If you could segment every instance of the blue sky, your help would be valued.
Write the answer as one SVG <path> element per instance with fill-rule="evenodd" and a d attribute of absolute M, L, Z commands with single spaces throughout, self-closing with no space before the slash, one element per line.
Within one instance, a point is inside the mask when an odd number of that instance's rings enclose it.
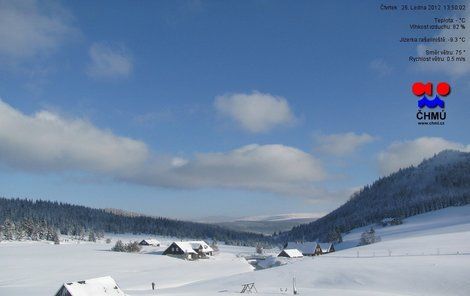
<path fill-rule="evenodd" d="M 51 199 L 99 207 L 110 207 L 179 218 L 194 218 L 208 216 L 240 216 L 303 212 L 326 213 L 344 202 L 354 190 L 401 167 L 414 164 L 444 149 L 470 150 L 468 132 L 464 129 L 470 117 L 469 62 L 457 65 L 421 66 L 410 64 L 406 57 L 417 54 L 417 44 L 398 44 L 399 37 L 414 35 L 407 27 L 410 22 L 429 23 L 435 15 L 428 12 L 409 13 L 380 11 L 376 1 L 201 1 L 123 1 L 7 2 L 0 2 L 0 192 L 3 196 Z M 409 90 L 414 81 L 448 81 L 454 90 L 448 99 L 446 126 L 424 127 L 416 124 L 416 99 Z"/>

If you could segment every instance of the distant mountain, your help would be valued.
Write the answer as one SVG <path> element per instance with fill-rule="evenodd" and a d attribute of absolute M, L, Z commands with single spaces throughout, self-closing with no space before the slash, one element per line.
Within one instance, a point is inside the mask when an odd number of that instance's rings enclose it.
<path fill-rule="evenodd" d="M 240 218 L 233 221 L 218 222 L 218 225 L 231 229 L 239 231 L 258 233 L 269 235 L 289 230 L 296 226 L 317 220 L 322 215 L 316 214 L 302 213 L 300 214 L 284 214 L 276 215 L 256 216 Z"/>
<path fill-rule="evenodd" d="M 276 222 L 282 221 L 303 220 L 315 220 L 319 218 L 325 214 L 323 213 L 290 213 L 288 214 L 267 215 L 253 216 L 245 217 L 237 219 L 235 220 L 238 221 L 255 221 Z"/>
<path fill-rule="evenodd" d="M 270 242 L 270 238 L 259 234 L 249 233 L 227 229 L 220 226 L 193 222 L 182 221 L 159 217 L 150 217 L 113 209 L 97 209 L 64 203 L 40 200 L 14 199 L 0 198 L 0 226 L 7 224 L 12 231 L 22 232 L 26 224 L 42 225 L 49 229 L 58 229 L 62 234 L 81 235 L 85 232 L 138 233 L 187 238 L 215 239 L 221 241 L 226 241 L 236 244 L 247 244 L 254 245 L 259 242 L 263 243 Z"/>
<path fill-rule="evenodd" d="M 311 223 L 297 226 L 291 230 L 280 235 L 279 240 L 313 240 L 317 239 L 326 241 L 331 237 L 331 233 L 344 233 L 356 228 L 378 222 L 387 217 L 399 217 L 403 218 L 448 207 L 465 205 L 470 203 L 470 153 L 446 150 L 423 162 L 416 167 L 407 168 L 380 179 L 356 193 L 342 206 L 325 216 Z"/>

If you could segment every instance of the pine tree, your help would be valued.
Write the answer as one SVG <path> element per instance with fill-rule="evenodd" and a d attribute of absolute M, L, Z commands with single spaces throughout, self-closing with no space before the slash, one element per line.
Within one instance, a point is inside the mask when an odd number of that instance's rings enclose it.
<path fill-rule="evenodd" d="M 342 236 L 340 231 L 337 227 L 329 232 L 327 237 L 327 241 L 331 243 L 341 243 L 342 241 Z"/>
<path fill-rule="evenodd" d="M 376 235 L 375 231 L 373 227 L 372 227 L 367 231 L 366 231 L 361 234 L 361 238 L 359 244 L 360 245 L 366 245 L 375 243 L 380 241 L 381 240 L 380 236 Z"/>
<path fill-rule="evenodd" d="M 120 240 L 118 240 L 112 248 L 111 250 L 117 252 L 125 252 L 125 247 L 122 241 Z"/>
<path fill-rule="evenodd" d="M 219 249 L 217 241 L 214 239 L 211 244 L 210 247 L 211 245 L 211 247 L 214 251 L 215 252 L 219 251 Z"/>
<path fill-rule="evenodd" d="M 96 242 L 96 237 L 94 232 L 92 231 L 89 232 L 88 241 L 92 242 Z"/>
<path fill-rule="evenodd" d="M 3 236 L 5 240 L 13 240 L 14 238 L 15 229 L 15 225 L 11 220 L 7 218 L 4 222 L 3 225 Z"/>
<path fill-rule="evenodd" d="M 18 241 L 22 241 L 25 237 L 25 232 L 23 228 L 22 229 L 21 224 L 19 224 L 19 225 L 15 227 L 15 233 L 14 231 L 15 237 L 15 239 Z"/>
<path fill-rule="evenodd" d="M 60 244 L 60 240 L 59 235 L 57 231 L 54 231 L 53 235 L 53 239 L 52 239 L 55 245 L 56 243 L 56 245 Z"/>
<path fill-rule="evenodd" d="M 256 253 L 259 254 L 263 254 L 263 250 L 264 252 L 263 248 L 261 244 L 258 244 L 256 247 Z"/>

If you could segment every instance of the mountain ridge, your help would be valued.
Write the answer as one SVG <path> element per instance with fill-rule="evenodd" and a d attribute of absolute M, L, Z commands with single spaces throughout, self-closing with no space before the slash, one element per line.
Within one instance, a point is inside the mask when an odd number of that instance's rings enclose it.
<path fill-rule="evenodd" d="M 451 150 L 445 150 L 423 161 L 417 166 L 411 166 L 381 178 L 369 185 L 364 186 L 361 190 L 356 193 L 344 204 L 325 216 L 313 222 L 297 226 L 279 236 L 281 240 L 321 240 L 326 241 L 331 240 L 330 233 L 346 233 L 355 228 L 378 222 L 387 217 L 396 217 L 403 218 L 451 206 L 465 205 L 470 203 L 470 153 Z"/>

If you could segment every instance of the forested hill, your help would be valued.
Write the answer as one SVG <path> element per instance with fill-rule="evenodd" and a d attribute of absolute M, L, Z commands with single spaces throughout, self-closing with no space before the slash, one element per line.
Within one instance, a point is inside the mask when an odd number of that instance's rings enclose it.
<path fill-rule="evenodd" d="M 282 234 L 281 239 L 286 240 L 312 240 L 319 239 L 323 241 L 336 239 L 335 233 L 343 233 L 356 228 L 378 222 L 387 217 L 402 218 L 451 206 L 458 206 L 470 203 L 470 153 L 459 152 L 447 150 L 440 153 L 431 158 L 424 161 L 416 167 L 410 167 L 399 171 L 376 181 L 370 186 L 365 186 L 362 190 L 351 197 L 349 201 L 329 214 L 311 223 L 295 227 L 290 231 Z"/>
<path fill-rule="evenodd" d="M 24 221 L 34 221 L 38 224 L 59 230 L 63 234 L 78 235 L 76 234 L 92 231 L 101 231 L 113 233 L 136 233 L 151 234 L 187 238 L 212 238 L 221 241 L 227 241 L 232 243 L 251 244 L 258 242 L 265 242 L 270 239 L 262 235 L 230 230 L 214 225 L 199 223 L 174 220 L 165 218 L 142 216 L 124 215 L 102 209 L 94 209 L 88 207 L 50 201 L 0 198 L 0 226 L 8 220 L 20 227 Z"/>

